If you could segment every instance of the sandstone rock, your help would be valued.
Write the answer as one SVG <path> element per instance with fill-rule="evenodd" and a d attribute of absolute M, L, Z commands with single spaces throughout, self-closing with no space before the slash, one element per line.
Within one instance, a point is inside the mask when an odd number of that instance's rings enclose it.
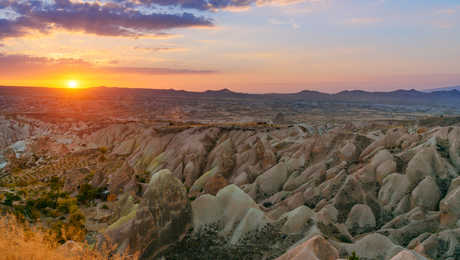
<path fill-rule="evenodd" d="M 313 211 L 309 208 L 305 206 L 301 206 L 291 211 L 286 213 L 279 218 L 282 219 L 286 219 L 286 221 L 280 230 L 284 233 L 289 234 L 293 234 L 302 233 L 309 222 L 314 216 L 315 215 Z"/>
<path fill-rule="evenodd" d="M 412 192 L 411 197 L 411 202 L 412 208 L 419 206 L 428 210 L 435 210 L 438 206 L 439 201 L 441 195 L 438 187 L 436 183 L 431 176 L 428 176 L 423 179 Z"/>
<path fill-rule="evenodd" d="M 381 185 L 382 183 L 384 178 L 388 176 L 389 174 L 393 173 L 397 170 L 396 166 L 397 168 L 396 162 L 392 160 L 387 160 L 382 163 L 376 168 L 376 176 L 377 180 Z"/>
<path fill-rule="evenodd" d="M 206 169 L 218 168 L 221 174 L 226 178 L 230 176 L 235 166 L 235 158 L 234 160 L 235 150 L 233 144 L 230 138 L 227 138 L 226 140 L 217 145 L 209 155 L 207 159 L 208 161 Z"/>
<path fill-rule="evenodd" d="M 207 193 L 214 195 L 216 195 L 218 192 L 220 190 L 228 185 L 229 185 L 229 183 L 222 175 L 218 174 L 216 174 L 207 180 L 204 187 L 204 192 Z"/>
<path fill-rule="evenodd" d="M 248 178 L 248 174 L 246 172 L 242 172 L 242 173 L 235 177 L 232 182 L 233 183 L 239 186 L 246 184 L 249 182 Z"/>
<path fill-rule="evenodd" d="M 355 204 L 359 204 L 364 202 L 365 196 L 364 190 L 363 190 L 361 185 L 357 179 L 353 176 L 348 176 L 345 181 L 343 185 L 337 193 L 334 199 L 333 205 L 336 207 L 339 212 L 338 217 L 338 221 L 342 223 L 345 221 L 347 216 L 351 209 Z"/>
<path fill-rule="evenodd" d="M 259 193 L 264 197 L 271 195 L 281 190 L 281 188 L 285 182 L 288 176 L 287 168 L 284 163 L 279 163 L 258 177 L 255 182 L 257 184 Z"/>
<path fill-rule="evenodd" d="M 294 190 L 299 187 L 303 184 L 310 180 L 314 178 L 313 174 L 314 175 L 318 176 L 317 177 L 321 176 L 325 175 L 326 170 L 326 166 L 323 162 L 318 164 L 314 165 L 306 169 L 301 173 L 295 173 L 291 174 L 283 187 L 284 190 L 290 191 Z"/>
<path fill-rule="evenodd" d="M 447 175 L 448 173 L 445 165 L 442 161 L 439 155 L 434 148 L 430 147 L 426 147 L 417 153 L 415 155 L 409 162 L 406 170 L 406 174 L 409 180 L 412 185 L 417 185 L 425 176 L 430 176 L 436 179 L 438 178 L 445 179 L 449 177 Z"/>
<path fill-rule="evenodd" d="M 325 239 L 321 236 L 318 235 L 299 245 L 293 248 L 292 248 L 283 255 L 277 258 L 276 260 L 335 260 L 339 258 L 339 254 L 336 248 Z"/>
<path fill-rule="evenodd" d="M 450 144 L 449 151 L 449 155 L 450 159 L 457 169 L 460 169 L 460 127 L 454 127 L 456 128 L 452 129 L 448 136 L 448 139 Z"/>
<path fill-rule="evenodd" d="M 113 153 L 117 155 L 121 155 L 123 156 L 128 155 L 132 153 L 135 147 L 136 141 L 135 139 L 128 139 L 124 141 L 114 149 Z"/>
<path fill-rule="evenodd" d="M 379 200 L 382 202 L 387 212 L 392 212 L 393 210 L 403 198 L 405 196 L 410 193 L 410 184 L 408 179 L 406 175 L 398 174 L 397 172 L 386 177 L 383 181 L 383 183 L 378 195 Z"/>
<path fill-rule="evenodd" d="M 342 244 L 336 245 L 340 248 L 347 252 L 348 256 L 349 255 L 356 251 L 356 255 L 360 257 L 360 259 L 371 260 L 383 260 L 390 259 L 401 251 L 403 250 L 403 248 L 392 243 L 390 239 L 380 234 L 375 233 L 369 234 L 352 244 Z"/>
<path fill-rule="evenodd" d="M 384 225 L 379 232 L 388 236 L 391 240 L 400 245 L 407 246 L 413 239 L 418 237 L 424 233 L 432 233 L 438 230 L 440 225 L 439 220 L 440 215 L 439 212 L 428 212 L 419 207 L 417 207 L 407 213 L 394 218 L 394 219 Z"/>
<path fill-rule="evenodd" d="M 218 192 L 216 196 L 208 195 L 204 195 L 192 202 L 193 220 L 194 231 L 199 233 L 202 229 L 213 225 L 217 225 L 218 231 L 223 235 L 231 235 L 239 223 L 247 216 L 256 216 L 256 219 L 263 219 L 258 211 L 260 211 L 258 206 L 249 195 L 245 193 L 235 185 L 229 185 Z M 237 237 L 240 238 L 246 233 L 256 226 L 249 217 L 241 228 Z M 250 209 L 255 209 L 256 211 L 252 210 L 249 212 Z"/>
<path fill-rule="evenodd" d="M 342 160 L 349 162 L 352 162 L 356 160 L 359 154 L 358 153 L 358 149 L 353 143 L 349 142 L 340 150 L 340 152 Z"/>
<path fill-rule="evenodd" d="M 190 197 L 197 197 L 204 192 L 204 189 L 207 182 L 212 178 L 219 173 L 218 167 L 215 167 L 202 175 L 202 176 L 195 181 L 190 189 L 189 194 Z"/>
<path fill-rule="evenodd" d="M 441 216 L 441 224 L 444 226 L 454 226 L 456 223 L 460 218 L 460 187 L 458 187 L 449 191 L 449 192 L 445 197 L 440 203 L 439 208 L 440 206 Z"/>
<path fill-rule="evenodd" d="M 232 244 L 237 244 L 242 239 L 250 233 L 261 229 L 270 221 L 261 210 L 254 208 L 250 208 L 246 214 L 236 227 L 231 237 L 230 242 Z"/>
<path fill-rule="evenodd" d="M 131 213 L 123 219 L 119 220 L 110 226 L 105 234 L 110 238 L 110 241 L 117 244 L 119 253 L 127 250 L 130 252 L 140 252 L 142 258 L 153 258 L 163 250 L 173 243 L 177 242 L 186 232 L 191 221 L 191 214 L 190 205 L 184 185 L 177 179 L 172 174 L 169 170 L 163 170 L 153 175 L 147 189 L 143 195 L 143 199 L 136 211 Z"/>
<path fill-rule="evenodd" d="M 316 218 L 316 223 L 320 231 L 324 234 L 330 237 L 333 237 L 339 241 L 350 242 L 352 241 L 352 235 L 348 232 L 347 227 L 343 224 L 338 222 L 337 220 L 339 216 L 339 213 L 335 207 L 331 205 L 326 205 L 317 213 Z"/>
<path fill-rule="evenodd" d="M 375 228 L 376 224 L 375 216 L 369 206 L 362 204 L 356 204 L 351 210 L 346 221 L 346 225 L 351 234 L 359 234 L 371 231 Z"/>
<path fill-rule="evenodd" d="M 429 238 L 426 239 L 413 250 L 418 253 L 426 256 L 431 259 L 458 259 L 458 251 L 460 247 L 460 229 L 452 229 L 443 231 L 436 234 L 432 234 Z"/>
<path fill-rule="evenodd" d="M 391 260 L 427 260 L 429 259 L 416 253 L 412 251 L 408 250 L 404 250 L 402 251 L 390 259 Z"/>
<path fill-rule="evenodd" d="M 395 129 L 390 129 L 386 134 L 385 136 L 379 138 L 368 146 L 361 154 L 359 157 L 364 158 L 368 156 L 376 151 L 380 148 L 383 148 L 390 149 L 401 145 L 401 136 L 405 134 L 406 132 L 404 129 L 400 128 L 393 128 Z"/>

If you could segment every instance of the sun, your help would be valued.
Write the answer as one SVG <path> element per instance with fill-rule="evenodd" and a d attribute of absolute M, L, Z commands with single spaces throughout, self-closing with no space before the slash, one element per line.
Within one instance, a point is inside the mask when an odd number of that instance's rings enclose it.
<path fill-rule="evenodd" d="M 69 80 L 67 83 L 67 87 L 70 88 L 78 88 L 78 81 L 74 80 Z"/>

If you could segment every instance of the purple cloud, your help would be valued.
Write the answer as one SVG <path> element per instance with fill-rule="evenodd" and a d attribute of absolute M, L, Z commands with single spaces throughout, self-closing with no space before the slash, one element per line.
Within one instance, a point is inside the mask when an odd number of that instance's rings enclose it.
<path fill-rule="evenodd" d="M 168 6 L 172 6 L 187 9 L 194 9 L 203 11 L 208 10 L 214 10 L 230 8 L 230 7 L 234 8 L 243 7 L 247 7 L 257 2 L 257 0 L 136 0 L 145 5 L 153 5 Z M 133 2 L 133 0 L 126 0 L 129 2 Z M 122 0 L 118 2 L 126 2 Z"/>
<path fill-rule="evenodd" d="M 0 18 L 0 39 L 10 37 L 17 37 L 25 35 L 30 30 L 40 31 L 46 33 L 54 29 L 62 29 L 70 31 L 82 31 L 87 33 L 108 36 L 122 36 L 135 37 L 161 33 L 161 31 L 176 28 L 199 27 L 209 27 L 213 26 L 212 20 L 204 17 L 185 12 L 181 13 L 150 13 L 142 12 L 126 4 L 112 2 L 105 4 L 97 2 L 88 3 L 74 2 L 67 0 L 57 0 L 52 4 L 46 4 L 41 1 L 28 1 L 24 2 L 0 0 L 0 10 L 10 8 L 19 16 L 14 19 Z"/>
<path fill-rule="evenodd" d="M 65 68 L 66 69 L 70 70 L 74 69 L 78 71 L 84 70 L 90 72 L 116 73 L 121 74 L 144 74 L 155 75 L 178 74 L 208 74 L 217 73 L 217 71 L 211 70 L 182 69 L 176 68 L 143 67 L 122 67 L 114 66 L 100 67 L 81 59 L 52 59 L 44 57 L 38 57 L 26 55 L 12 55 L 0 53 L 0 73 L 10 74 L 27 72 L 32 74 L 48 70 L 53 71 Z M 117 61 L 112 61 L 111 64 L 117 64 Z"/>

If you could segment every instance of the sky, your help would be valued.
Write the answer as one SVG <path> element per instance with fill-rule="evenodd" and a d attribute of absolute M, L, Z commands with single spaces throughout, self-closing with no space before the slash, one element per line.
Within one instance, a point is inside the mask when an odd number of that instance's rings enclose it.
<path fill-rule="evenodd" d="M 77 82 L 79 87 L 111 86 L 116 87 L 179 89 L 194 91 L 228 88 L 234 91 L 254 93 L 290 93 L 308 89 L 331 93 L 354 89 L 374 91 L 388 91 L 398 89 L 425 89 L 460 85 L 460 0 L 197 0 L 0 0 L 0 85 L 66 87 L 71 80 Z"/>

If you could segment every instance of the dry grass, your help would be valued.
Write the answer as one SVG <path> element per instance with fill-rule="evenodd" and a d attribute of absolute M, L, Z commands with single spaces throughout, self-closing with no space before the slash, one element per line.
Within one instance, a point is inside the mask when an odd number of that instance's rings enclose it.
<path fill-rule="evenodd" d="M 63 245 L 58 244 L 47 232 L 35 227 L 31 227 L 21 223 L 11 216 L 0 217 L 0 259 L 3 260 L 88 260 L 103 260 L 101 259 L 126 260 L 137 259 L 137 256 L 110 256 L 109 252 L 114 248 L 108 248 L 98 251 L 85 244 L 73 242 L 68 242 Z"/>

